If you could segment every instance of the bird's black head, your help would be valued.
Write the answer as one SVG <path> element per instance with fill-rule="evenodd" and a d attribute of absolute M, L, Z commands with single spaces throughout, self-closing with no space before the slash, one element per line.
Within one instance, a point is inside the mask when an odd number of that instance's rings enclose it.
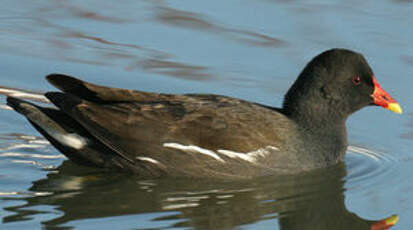
<path fill-rule="evenodd" d="M 401 113 L 401 108 L 380 86 L 375 79 L 373 72 L 364 57 L 360 54 L 349 50 L 341 49 L 331 49 L 320 54 L 309 62 L 285 96 L 283 110 L 290 117 L 300 120 L 305 120 L 308 122 L 324 122 L 329 121 L 336 122 L 340 120 L 344 121 L 350 114 L 368 105 L 374 104 L 382 106 L 395 112 Z"/>

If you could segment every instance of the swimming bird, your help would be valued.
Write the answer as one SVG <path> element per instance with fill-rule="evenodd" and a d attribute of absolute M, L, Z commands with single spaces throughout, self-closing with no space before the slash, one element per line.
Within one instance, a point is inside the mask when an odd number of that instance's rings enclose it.
<path fill-rule="evenodd" d="M 62 92 L 48 92 L 44 95 L 58 108 L 41 107 L 30 102 L 12 97 L 7 97 L 7 104 L 26 117 L 31 124 L 57 149 L 69 158 L 79 164 L 132 173 L 145 178 L 170 177 L 198 177 L 232 179 L 251 178 L 276 174 L 293 174 L 333 165 L 343 160 L 347 146 L 346 121 L 351 114 L 369 105 L 377 105 L 398 113 L 402 113 L 401 107 L 378 83 L 371 68 L 364 57 L 359 53 L 344 49 L 331 49 L 319 54 L 308 63 L 285 95 L 282 107 L 277 108 L 226 96 L 207 94 L 172 94 L 154 93 L 123 89 L 104 87 L 61 74 L 50 74 L 45 78 Z"/>

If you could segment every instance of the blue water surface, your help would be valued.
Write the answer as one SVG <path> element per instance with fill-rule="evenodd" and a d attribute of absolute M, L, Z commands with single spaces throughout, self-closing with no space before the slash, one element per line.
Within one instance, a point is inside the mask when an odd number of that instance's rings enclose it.
<path fill-rule="evenodd" d="M 124 1 L 19 1 L 5 0 L 0 10 L 0 174 L 0 229 L 370 229 L 373 223 L 395 214 L 401 218 L 393 229 L 409 229 L 413 224 L 412 176 L 413 172 L 413 96 L 411 89 L 413 82 L 413 29 L 413 2 L 405 0 L 382 1 L 262 0 L 195 1 L 191 0 L 171 1 L 162 0 Z M 334 47 L 347 48 L 363 53 L 372 67 L 379 82 L 403 107 L 404 113 L 400 116 L 378 107 L 370 107 L 356 113 L 348 120 L 349 150 L 344 163 L 332 168 L 318 170 L 307 175 L 269 178 L 240 182 L 224 181 L 218 182 L 184 179 L 142 180 L 129 176 L 76 166 L 70 162 L 34 130 L 24 118 L 6 106 L 5 95 L 27 96 L 43 104 L 41 93 L 54 89 L 43 77 L 49 73 L 61 73 L 76 76 L 84 80 L 108 86 L 166 93 L 214 93 L 236 97 L 273 106 L 280 106 L 284 94 L 306 63 L 314 56 L 323 51 Z"/>

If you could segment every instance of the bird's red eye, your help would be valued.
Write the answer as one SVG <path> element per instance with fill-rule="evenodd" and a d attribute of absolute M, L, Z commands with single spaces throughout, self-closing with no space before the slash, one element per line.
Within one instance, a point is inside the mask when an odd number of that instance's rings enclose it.
<path fill-rule="evenodd" d="M 356 75 L 357 76 L 354 76 L 352 80 L 355 85 L 359 85 L 361 83 L 361 79 L 360 76 Z"/>

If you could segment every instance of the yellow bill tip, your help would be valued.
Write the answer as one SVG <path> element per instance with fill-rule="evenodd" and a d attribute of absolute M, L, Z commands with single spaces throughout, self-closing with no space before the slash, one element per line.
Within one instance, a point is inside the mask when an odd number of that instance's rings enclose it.
<path fill-rule="evenodd" d="M 398 215 L 395 215 L 391 216 L 385 219 L 385 223 L 388 225 L 392 226 L 396 224 L 399 220 L 399 216 Z"/>
<path fill-rule="evenodd" d="M 397 103 L 389 103 L 387 109 L 393 112 L 400 114 L 402 114 L 403 111 L 402 110 L 401 106 Z"/>
<path fill-rule="evenodd" d="M 387 230 L 389 229 L 397 223 L 399 219 L 399 216 L 397 215 L 393 215 L 387 218 L 374 223 L 372 225 L 370 229 L 371 230 Z"/>

